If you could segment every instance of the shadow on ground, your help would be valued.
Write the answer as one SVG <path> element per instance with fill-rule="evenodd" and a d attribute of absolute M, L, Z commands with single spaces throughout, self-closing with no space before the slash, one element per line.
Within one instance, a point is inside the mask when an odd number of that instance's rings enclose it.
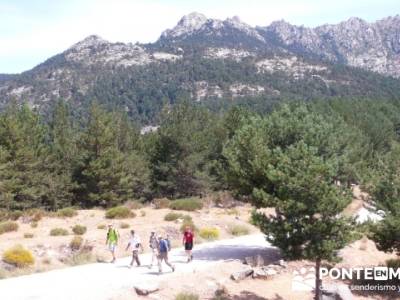
<path fill-rule="evenodd" d="M 240 260 L 246 257 L 259 255 L 263 257 L 266 264 L 271 263 L 281 258 L 279 250 L 275 248 L 267 247 L 254 246 L 238 245 L 220 245 L 212 247 L 206 248 L 192 251 L 196 260 L 208 260 L 206 261 L 214 260 L 234 260 L 238 259 Z"/>

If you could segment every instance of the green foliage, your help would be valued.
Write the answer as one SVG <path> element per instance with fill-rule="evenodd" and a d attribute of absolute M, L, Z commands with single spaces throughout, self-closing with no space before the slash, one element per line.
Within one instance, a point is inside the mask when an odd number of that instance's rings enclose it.
<path fill-rule="evenodd" d="M 83 242 L 83 238 L 79 236 L 74 236 L 70 242 L 69 247 L 70 245 L 71 250 L 76 251 L 80 249 L 81 249 Z"/>
<path fill-rule="evenodd" d="M 74 225 L 72 229 L 73 233 L 77 235 L 81 235 L 85 234 L 87 230 L 86 226 L 80 225 Z"/>
<path fill-rule="evenodd" d="M 199 300 L 199 296 L 196 294 L 186 292 L 183 292 L 179 293 L 179 294 L 175 296 L 175 300 Z"/>
<path fill-rule="evenodd" d="M 385 211 L 385 218 L 374 227 L 372 237 L 375 241 L 377 243 L 378 249 L 390 252 L 394 251 L 400 254 L 400 186 L 400 144 L 395 144 L 390 152 L 383 156 L 380 168 L 380 175 L 373 191 L 373 196 L 379 208 Z"/>
<path fill-rule="evenodd" d="M 68 207 L 66 208 L 65 208 L 58 210 L 56 214 L 57 214 L 58 217 L 66 218 L 70 218 L 76 216 L 78 213 L 74 208 Z"/>
<path fill-rule="evenodd" d="M 69 234 L 68 230 L 63 228 L 52 228 L 50 232 L 50 236 L 65 236 Z"/>
<path fill-rule="evenodd" d="M 34 264 L 35 260 L 32 254 L 29 250 L 27 250 L 20 245 L 17 245 L 5 251 L 2 258 L 4 262 L 15 266 L 19 268 L 23 268 L 28 267 Z"/>
<path fill-rule="evenodd" d="M 119 206 L 108 209 L 106 212 L 105 217 L 109 219 L 118 219 L 131 218 L 135 217 L 135 214 L 128 208 L 124 206 Z"/>
<path fill-rule="evenodd" d="M 179 219 L 190 221 L 192 220 L 191 216 L 187 215 L 185 215 L 181 213 L 169 212 L 171 213 L 166 214 L 164 218 L 165 221 L 175 221 Z"/>
<path fill-rule="evenodd" d="M 249 234 L 250 231 L 248 227 L 244 225 L 236 224 L 232 224 L 228 226 L 228 233 L 234 236 L 238 236 L 245 235 Z"/>
<path fill-rule="evenodd" d="M 347 158 L 347 153 L 351 152 L 350 141 L 339 134 L 346 126 L 339 120 L 334 120 L 311 111 L 304 105 L 284 106 L 266 118 L 253 117 L 251 122 L 240 128 L 223 151 L 229 164 L 227 178 L 233 188 L 241 195 L 249 196 L 252 203 L 257 207 L 275 207 L 277 212 L 276 217 L 268 217 L 261 213 L 255 214 L 254 219 L 262 231 L 266 233 L 270 242 L 281 249 L 284 255 L 291 258 L 328 259 L 335 259 L 336 250 L 344 246 L 347 240 L 348 226 L 346 220 L 336 217 L 349 202 L 348 192 L 343 188 L 334 184 L 336 179 L 348 180 L 349 176 L 342 167 Z"/>
<path fill-rule="evenodd" d="M 105 224 L 99 224 L 97 227 L 97 229 L 101 229 L 102 230 L 107 228 Z"/>
<path fill-rule="evenodd" d="M 219 238 L 219 232 L 218 228 L 212 227 L 204 227 L 206 228 L 202 228 L 199 230 L 199 234 L 203 239 L 210 240 L 215 240 Z"/>
<path fill-rule="evenodd" d="M 6 233 L 8 232 L 17 231 L 19 227 L 17 223 L 15 222 L 9 221 L 4 222 L 0 223 L 0 234 Z"/>
<path fill-rule="evenodd" d="M 195 197 L 191 197 L 193 198 L 187 198 L 175 200 L 170 202 L 169 208 L 175 210 L 194 211 L 201 209 L 203 207 L 203 203 L 197 198 Z"/>

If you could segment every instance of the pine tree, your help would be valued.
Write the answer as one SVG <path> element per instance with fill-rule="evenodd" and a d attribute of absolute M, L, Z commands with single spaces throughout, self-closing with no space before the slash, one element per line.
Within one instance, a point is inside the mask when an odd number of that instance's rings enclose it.
<path fill-rule="evenodd" d="M 270 242 L 281 249 L 286 258 L 304 258 L 316 261 L 316 299 L 320 298 L 320 287 L 319 268 L 322 260 L 335 261 L 337 251 L 344 246 L 348 239 L 349 226 L 346 220 L 339 215 L 351 199 L 345 186 L 335 184 L 340 173 L 341 160 L 345 158 L 337 149 L 346 149 L 346 144 L 336 144 L 341 141 L 336 138 L 337 130 L 332 130 L 333 126 L 327 122 L 324 117 L 311 112 L 305 106 L 293 107 L 284 106 L 266 118 L 255 117 L 236 132 L 224 151 L 228 164 L 227 179 L 233 189 L 239 194 L 247 197 L 257 207 L 274 207 L 276 213 L 273 217 L 260 213 L 255 213 L 253 217 L 256 223 L 266 235 Z"/>

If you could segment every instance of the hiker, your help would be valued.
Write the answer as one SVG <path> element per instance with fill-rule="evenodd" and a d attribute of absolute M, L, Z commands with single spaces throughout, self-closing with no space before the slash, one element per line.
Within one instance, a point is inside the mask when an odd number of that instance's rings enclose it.
<path fill-rule="evenodd" d="M 152 231 L 149 240 L 149 246 L 152 252 L 152 256 L 150 266 L 149 264 L 149 269 L 151 269 L 153 265 L 154 261 L 157 265 L 158 257 L 158 251 L 159 245 L 157 237 L 155 231 Z"/>
<path fill-rule="evenodd" d="M 132 248 L 132 259 L 130 265 L 131 268 L 136 260 L 137 266 L 140 266 L 141 264 L 139 258 L 139 248 L 143 253 L 143 247 L 141 243 L 140 237 L 137 234 L 136 235 L 134 230 L 131 230 L 130 232 L 131 234 L 130 239 L 126 248 L 126 252 L 131 246 Z"/>
<path fill-rule="evenodd" d="M 164 260 L 167 265 L 172 269 L 172 273 L 173 272 L 175 271 L 175 267 L 169 262 L 168 258 L 168 254 L 169 250 L 168 241 L 161 236 L 160 235 L 158 242 L 159 245 L 158 250 L 158 261 L 159 273 L 162 273 L 162 261 Z"/>
<path fill-rule="evenodd" d="M 187 226 L 183 235 L 183 240 L 182 242 L 188 258 L 187 262 L 189 262 L 193 260 L 193 256 L 192 252 L 194 241 L 194 235 L 190 227 L 188 226 Z"/>
<path fill-rule="evenodd" d="M 108 227 L 106 242 L 106 245 L 108 245 L 108 248 L 112 255 L 112 259 L 111 263 L 114 263 L 116 259 L 116 258 L 115 254 L 119 238 L 119 234 L 117 230 L 114 228 L 113 224 L 109 224 Z"/>

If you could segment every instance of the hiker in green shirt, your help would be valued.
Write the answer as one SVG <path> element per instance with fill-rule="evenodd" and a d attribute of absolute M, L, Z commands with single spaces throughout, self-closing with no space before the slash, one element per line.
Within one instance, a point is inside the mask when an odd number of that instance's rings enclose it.
<path fill-rule="evenodd" d="M 113 258 L 111 262 L 114 263 L 116 259 L 115 254 L 116 249 L 117 247 L 119 236 L 119 235 L 118 231 L 114 228 L 112 224 L 109 224 L 108 227 L 107 237 L 106 241 L 106 245 L 108 245 L 108 248 L 111 253 Z"/>

